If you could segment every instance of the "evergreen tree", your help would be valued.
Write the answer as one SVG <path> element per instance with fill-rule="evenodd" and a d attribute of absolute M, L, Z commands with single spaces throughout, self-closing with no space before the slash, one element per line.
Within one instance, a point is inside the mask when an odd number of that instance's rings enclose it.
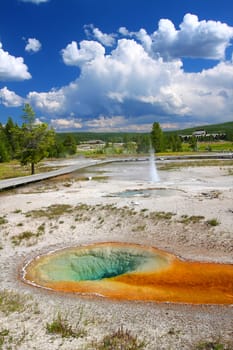
<path fill-rule="evenodd" d="M 66 152 L 71 155 L 76 153 L 77 145 L 76 146 L 76 141 L 73 135 L 69 134 L 67 134 L 63 142 L 63 146 L 64 146 Z"/>
<path fill-rule="evenodd" d="M 19 136 L 18 138 L 19 133 L 19 129 L 18 125 L 14 123 L 11 117 L 9 117 L 4 129 L 7 140 L 9 153 L 10 153 L 11 159 L 16 159 L 20 151 Z"/>
<path fill-rule="evenodd" d="M 153 148 L 156 152 L 160 152 L 164 150 L 164 139 L 163 132 L 161 128 L 159 123 L 158 122 L 154 122 L 152 127 L 151 136 L 151 143 Z"/>
<path fill-rule="evenodd" d="M 137 153 L 148 153 L 150 148 L 150 135 L 148 134 L 143 134 L 145 135 L 140 135 L 138 136 L 136 141 L 137 143 Z"/>
<path fill-rule="evenodd" d="M 55 143 L 50 146 L 48 150 L 48 157 L 52 157 L 57 158 L 66 156 L 65 155 L 65 148 L 62 142 L 56 136 Z"/>
<path fill-rule="evenodd" d="M 37 124 L 36 121 L 35 114 L 32 108 L 29 104 L 25 104 L 23 111 L 24 113 L 22 117 L 24 120 L 21 130 L 21 141 L 23 146 L 20 157 L 21 164 L 25 165 L 29 163 L 31 164 L 31 174 L 35 174 L 35 165 L 39 162 L 44 158 L 48 156 L 49 152 L 48 151 L 51 146 L 55 143 L 55 134 L 53 130 L 48 129 L 48 125 L 45 123 Z"/>
<path fill-rule="evenodd" d="M 175 135 L 171 135 L 170 138 L 169 142 L 170 144 L 170 148 L 171 148 L 173 152 L 181 151 L 182 149 L 182 142 L 180 137 L 176 134 Z"/>
<path fill-rule="evenodd" d="M 5 131 L 1 123 L 0 124 L 0 163 L 9 161 L 10 160 L 10 156 L 9 151 L 7 145 L 7 139 L 5 133 Z"/>
<path fill-rule="evenodd" d="M 197 138 L 194 136 L 192 136 L 189 142 L 190 147 L 192 150 L 193 151 L 197 151 Z"/>

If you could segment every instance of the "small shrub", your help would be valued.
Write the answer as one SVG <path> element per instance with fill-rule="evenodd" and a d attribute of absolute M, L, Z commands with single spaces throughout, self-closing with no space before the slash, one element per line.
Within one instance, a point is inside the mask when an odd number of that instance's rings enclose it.
<path fill-rule="evenodd" d="M 146 225 L 147 224 L 142 224 L 144 225 L 139 225 L 133 228 L 132 229 L 133 232 L 138 232 L 145 231 Z"/>
<path fill-rule="evenodd" d="M 23 211 L 21 209 L 17 209 L 12 212 L 16 214 L 18 213 L 21 213 Z"/>
<path fill-rule="evenodd" d="M 137 337 L 132 335 L 128 329 L 124 330 L 121 326 L 117 331 L 105 336 L 100 342 L 96 344 L 92 344 L 94 349 L 97 350 L 128 350 L 140 350 L 144 349 L 145 345 L 144 341 L 139 341 Z"/>
<path fill-rule="evenodd" d="M 37 236 L 38 236 L 44 233 L 45 231 L 45 223 L 41 224 L 39 227 L 38 225 L 37 232 Z"/>
<path fill-rule="evenodd" d="M 63 186 L 66 187 L 71 187 L 72 185 L 72 183 L 66 182 L 68 183 L 64 183 Z"/>
<path fill-rule="evenodd" d="M 0 331 L 0 348 L 1 350 L 4 343 L 5 339 L 5 337 L 9 335 L 9 330 L 7 329 L 2 329 L 4 330 Z"/>
<path fill-rule="evenodd" d="M 60 313 L 58 313 L 56 317 L 51 323 L 47 323 L 46 325 L 46 329 L 48 333 L 53 334 L 58 334 L 62 336 L 63 338 L 67 338 L 71 337 L 76 338 L 82 337 L 87 333 L 81 328 L 79 328 L 74 330 L 70 324 L 68 323 L 67 319 L 62 317 Z"/>
<path fill-rule="evenodd" d="M 6 218 L 4 217 L 0 217 L 0 225 L 6 224 L 8 222 Z"/>
<path fill-rule="evenodd" d="M 218 226 L 220 224 L 218 220 L 215 218 L 208 220 L 207 223 L 208 225 L 213 226 Z"/>

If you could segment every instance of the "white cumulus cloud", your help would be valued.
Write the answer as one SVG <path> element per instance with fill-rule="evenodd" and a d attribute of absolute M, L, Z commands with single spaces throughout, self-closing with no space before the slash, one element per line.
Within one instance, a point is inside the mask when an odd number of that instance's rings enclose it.
<path fill-rule="evenodd" d="M 69 44 L 61 52 L 64 63 L 68 65 L 81 66 L 88 62 L 92 61 L 98 57 L 103 57 L 105 53 L 105 50 L 103 46 L 99 43 L 95 41 L 89 41 L 85 40 L 80 42 L 80 48 L 78 48 L 78 43 L 75 41 L 73 41 Z"/>
<path fill-rule="evenodd" d="M 206 21 L 204 20 L 200 21 L 196 15 L 186 14 L 184 17 L 183 21 L 180 25 L 180 29 L 176 30 L 174 25 L 169 19 L 161 19 L 159 22 L 159 29 L 152 34 L 152 52 L 161 56 L 167 59 L 181 57 L 216 59 L 217 60 L 225 58 L 225 50 L 230 45 L 230 41 L 233 37 L 233 28 L 224 23 L 217 21 Z"/>
<path fill-rule="evenodd" d="M 51 1 L 49 0 L 19 0 L 22 2 L 27 2 L 35 4 L 45 3 Z"/>
<path fill-rule="evenodd" d="M 183 20 L 178 29 L 176 29 L 172 21 L 168 19 L 161 19 L 158 24 L 158 29 L 151 34 L 148 34 L 145 29 L 141 29 L 137 32 L 130 32 L 127 28 L 122 27 L 118 30 L 121 35 L 128 37 L 134 37 L 141 42 L 146 51 L 155 57 L 162 57 L 167 60 L 184 57 L 193 58 L 199 58 L 220 60 L 225 58 L 225 51 L 233 37 L 233 27 L 219 21 L 208 20 L 210 21 L 203 20 L 199 21 L 198 16 L 189 13 L 184 16 Z"/>
<path fill-rule="evenodd" d="M 11 91 L 6 87 L 2 87 L 4 88 L 0 89 L 0 100 L 2 104 L 6 107 L 18 107 L 22 105 L 23 105 L 24 101 L 25 100 L 14 92 L 15 91 Z"/>
<path fill-rule="evenodd" d="M 98 28 L 91 24 L 90 25 L 86 25 L 84 26 L 85 32 L 88 38 L 90 37 L 95 39 L 101 43 L 102 45 L 111 47 L 112 46 L 115 44 L 115 35 L 113 34 L 108 34 L 104 33 Z"/>
<path fill-rule="evenodd" d="M 131 120 L 132 125 L 148 125 L 158 118 L 163 125 L 171 125 L 171 118 L 174 125 L 182 121 L 196 120 L 197 123 L 216 121 L 223 116 L 225 120 L 232 120 L 233 98 L 232 82 L 233 78 L 233 62 L 220 62 L 213 68 L 197 73 L 187 73 L 183 71 L 182 62 L 179 58 L 168 61 L 160 57 L 152 57 L 141 44 L 132 39 L 121 39 L 114 50 L 110 54 L 104 55 L 104 49 L 100 44 L 96 43 L 99 50 L 93 50 L 94 42 L 90 41 L 91 53 L 87 55 L 84 49 L 81 60 L 79 49 L 75 46 L 75 54 L 70 55 L 69 63 L 81 66 L 81 72 L 79 77 L 68 85 L 56 90 L 41 93 L 33 92 L 28 95 L 29 102 L 44 113 L 52 115 L 56 114 L 61 121 L 66 119 L 65 116 L 79 115 L 81 127 L 105 130 L 109 127 L 115 130 L 121 130 L 120 124 L 129 130 L 130 126 L 127 121 Z M 122 115 L 122 119 L 118 118 L 112 119 Z M 80 45 L 83 49 L 83 41 Z"/>
<path fill-rule="evenodd" d="M 30 92 L 27 96 L 28 101 L 36 107 L 36 108 L 51 114 L 55 113 L 58 111 L 62 112 L 62 107 L 64 103 L 65 98 L 65 94 L 63 93 L 61 88 L 61 90 L 55 91 L 57 90 L 53 90 L 49 92 L 44 92 L 40 93 L 33 91 L 35 92 Z"/>
<path fill-rule="evenodd" d="M 66 130 L 79 129 L 83 126 L 79 119 L 72 119 L 58 118 L 56 119 L 52 118 L 50 123 L 53 128 L 58 131 L 61 130 Z"/>
<path fill-rule="evenodd" d="M 179 127 L 180 124 L 185 125 L 209 123 L 232 120 L 233 100 L 233 61 L 224 61 L 225 52 L 233 36 L 232 28 L 226 24 L 214 21 L 200 21 L 196 15 L 186 14 L 178 30 L 169 19 L 161 19 L 157 30 L 150 34 L 143 28 L 136 32 L 130 32 L 125 26 L 119 29 L 119 38 L 111 50 L 105 51 L 105 45 L 99 41 L 94 41 L 92 31 L 92 40 L 83 40 L 79 44 L 75 41 L 68 44 L 61 52 L 64 64 L 79 67 L 77 78 L 69 84 L 58 89 L 39 93 L 34 91 L 28 94 L 28 102 L 51 117 L 54 126 L 59 129 L 81 128 L 87 130 L 132 130 L 143 131 L 150 130 L 150 126 L 156 119 L 163 125 L 169 127 Z M 183 70 L 182 57 L 188 57 L 218 60 L 213 67 L 197 73 L 188 73 Z M 80 118 L 72 118 L 76 114 Z"/>
<path fill-rule="evenodd" d="M 34 52 L 34 53 L 38 52 L 41 48 L 42 46 L 39 40 L 35 38 L 29 38 L 27 41 L 27 43 L 25 47 L 25 50 L 28 52 Z"/>
<path fill-rule="evenodd" d="M 13 81 L 30 79 L 31 77 L 30 73 L 28 72 L 28 68 L 24 63 L 24 59 L 21 57 L 16 57 L 11 55 L 6 51 L 2 48 L 2 44 L 0 42 L 0 81 Z"/>

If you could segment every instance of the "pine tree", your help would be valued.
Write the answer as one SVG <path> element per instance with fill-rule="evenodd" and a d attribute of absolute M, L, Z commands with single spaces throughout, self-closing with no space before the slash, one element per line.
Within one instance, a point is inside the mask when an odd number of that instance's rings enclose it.
<path fill-rule="evenodd" d="M 153 148 L 156 152 L 160 152 L 164 150 L 164 139 L 163 132 L 161 128 L 159 123 L 158 122 L 154 122 L 152 127 L 151 136 L 151 143 Z"/>
<path fill-rule="evenodd" d="M 24 120 L 21 130 L 21 134 L 22 150 L 20 160 L 21 164 L 25 165 L 29 163 L 31 164 L 31 174 L 35 174 L 35 165 L 39 162 L 44 158 L 48 156 L 49 152 L 49 148 L 55 143 L 55 135 L 54 131 L 49 129 L 47 123 L 39 123 L 41 124 L 36 123 L 35 113 L 32 108 L 29 104 L 25 104 L 23 111 L 24 113 L 22 117 Z"/>

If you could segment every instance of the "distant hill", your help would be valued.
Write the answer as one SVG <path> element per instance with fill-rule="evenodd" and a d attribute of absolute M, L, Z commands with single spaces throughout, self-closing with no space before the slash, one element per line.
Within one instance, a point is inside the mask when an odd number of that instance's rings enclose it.
<path fill-rule="evenodd" d="M 233 120 L 232 122 L 228 122 L 220 124 L 204 125 L 194 127 L 190 128 L 166 132 L 169 133 L 175 133 L 183 135 L 189 135 L 196 131 L 197 130 L 204 130 L 208 133 L 212 134 L 213 133 L 224 133 L 228 135 L 229 134 L 233 135 Z"/>
<path fill-rule="evenodd" d="M 146 133 L 126 132 L 70 132 L 66 133 L 65 132 L 61 133 L 58 133 L 57 136 L 60 141 L 64 140 L 67 134 L 72 135 L 76 141 L 76 143 L 80 143 L 91 140 L 101 140 L 107 142 L 118 142 L 137 141 L 139 138 L 150 134 L 150 132 Z M 223 133 L 227 135 L 227 140 L 233 140 L 233 120 L 232 122 L 228 122 L 220 124 L 204 125 L 194 127 L 185 129 L 169 131 L 163 131 L 167 135 L 177 134 L 184 135 L 189 135 L 197 130 L 204 129 L 206 132 L 211 134 L 216 133 Z"/>
<path fill-rule="evenodd" d="M 139 133 L 129 132 L 131 133 L 125 132 L 74 132 L 69 132 L 67 133 L 58 133 L 57 135 L 59 139 L 59 140 L 63 141 L 67 134 L 68 134 L 72 135 L 75 139 L 77 143 L 80 143 L 92 140 L 101 140 L 105 142 L 112 142 L 116 143 L 119 142 L 136 141 L 138 137 L 145 135 L 150 133 Z"/>

